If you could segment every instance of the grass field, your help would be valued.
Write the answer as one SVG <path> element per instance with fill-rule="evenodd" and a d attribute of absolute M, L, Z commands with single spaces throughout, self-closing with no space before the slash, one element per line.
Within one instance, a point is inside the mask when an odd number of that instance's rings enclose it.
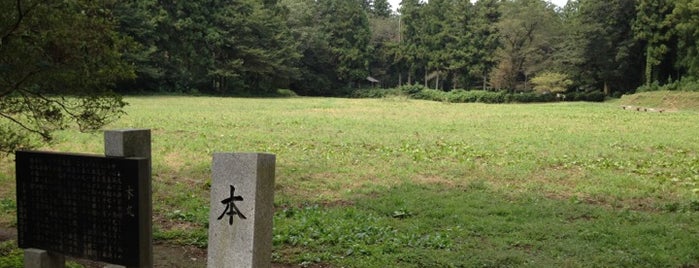
<path fill-rule="evenodd" d="M 622 110 L 617 103 L 561 103 L 520 105 L 450 104 L 394 98 L 378 99 L 301 98 L 281 99 L 253 99 L 198 97 L 129 97 L 128 115 L 108 128 L 152 128 L 153 138 L 155 239 L 205 247 L 208 217 L 209 173 L 212 152 L 270 152 L 277 155 L 274 246 L 274 262 L 308 265 L 319 263 L 340 267 L 499 267 L 506 266 L 551 267 L 699 267 L 699 113 L 682 109 L 671 113 L 651 113 Z M 0 171 L 0 226 L 14 226 L 14 180 L 11 160 L 4 159 Z M 57 143 L 44 149 L 64 151 L 102 153 L 102 134 L 59 133 Z"/>

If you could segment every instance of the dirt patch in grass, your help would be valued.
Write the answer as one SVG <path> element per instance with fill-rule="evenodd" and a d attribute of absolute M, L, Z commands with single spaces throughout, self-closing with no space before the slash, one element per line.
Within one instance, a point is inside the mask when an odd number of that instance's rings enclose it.
<path fill-rule="evenodd" d="M 0 241 L 15 240 L 16 240 L 17 236 L 17 234 L 16 229 L 4 228 L 0 228 Z"/>
<path fill-rule="evenodd" d="M 438 176 L 430 175 L 421 175 L 413 178 L 413 182 L 419 184 L 423 184 L 438 185 L 447 187 L 451 188 L 457 186 L 457 183 L 452 180 L 446 179 L 442 177 Z"/>
<path fill-rule="evenodd" d="M 163 160 L 168 170 L 172 170 L 175 173 L 179 171 L 184 167 L 185 163 L 186 157 L 182 157 L 184 156 L 178 152 L 168 152 L 163 158 Z"/>
<path fill-rule="evenodd" d="M 154 256 L 154 267 L 188 267 L 196 268 L 201 267 L 206 267 L 206 249 L 202 249 L 194 246 L 181 246 L 166 244 L 155 244 L 153 248 Z M 0 241 L 17 240 L 17 231 L 13 228 L 0 228 Z M 67 257 L 67 261 L 72 261 L 89 268 L 101 268 L 105 266 L 105 263 Z"/>
<path fill-rule="evenodd" d="M 204 249 L 192 246 L 180 246 L 165 244 L 156 244 L 154 247 L 154 261 L 155 267 L 190 267 L 195 268 L 202 267 L 206 267 L 206 257 L 207 259 L 206 249 Z"/>
<path fill-rule="evenodd" d="M 189 222 L 185 221 L 180 221 L 169 219 L 166 218 L 161 215 L 155 215 L 154 213 L 153 218 L 153 222 L 158 226 L 164 230 L 170 230 L 168 231 L 179 230 L 191 230 L 197 228 L 194 223 Z"/>

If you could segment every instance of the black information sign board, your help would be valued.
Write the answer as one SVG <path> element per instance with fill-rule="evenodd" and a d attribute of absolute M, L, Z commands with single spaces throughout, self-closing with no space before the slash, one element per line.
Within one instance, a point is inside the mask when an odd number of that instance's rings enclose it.
<path fill-rule="evenodd" d="M 141 217 L 145 215 L 140 201 L 151 202 L 143 199 L 142 191 L 150 191 L 148 159 L 142 158 L 114 158 L 92 155 L 18 151 L 16 157 L 17 214 L 18 243 L 20 248 L 36 248 L 56 252 L 75 257 L 127 266 L 140 266 L 143 240 L 139 225 L 145 222 Z"/>

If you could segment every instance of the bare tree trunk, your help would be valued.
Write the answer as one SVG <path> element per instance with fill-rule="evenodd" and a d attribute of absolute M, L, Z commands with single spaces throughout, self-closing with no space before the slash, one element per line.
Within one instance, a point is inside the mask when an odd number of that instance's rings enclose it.
<path fill-rule="evenodd" d="M 454 75 L 453 79 L 451 80 L 453 81 L 452 90 L 456 90 L 457 89 L 458 81 L 458 75 Z"/>
<path fill-rule="evenodd" d="M 439 83 L 440 79 L 439 74 L 438 72 L 435 78 L 435 90 L 439 90 Z"/>
<path fill-rule="evenodd" d="M 424 80 L 424 87 L 427 88 L 428 88 L 428 74 L 426 70 L 425 69 Z"/>
<path fill-rule="evenodd" d="M 524 90 L 526 93 L 528 90 L 528 76 L 525 72 Z"/>

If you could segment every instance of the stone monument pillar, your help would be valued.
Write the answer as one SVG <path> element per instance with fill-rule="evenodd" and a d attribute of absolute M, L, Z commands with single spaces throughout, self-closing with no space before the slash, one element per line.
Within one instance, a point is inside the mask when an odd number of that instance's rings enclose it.
<path fill-rule="evenodd" d="M 273 207 L 275 168 L 275 155 L 258 153 L 215 153 L 213 157 L 208 242 L 208 252 L 207 267 L 216 268 L 235 268 L 271 268 Z"/>

